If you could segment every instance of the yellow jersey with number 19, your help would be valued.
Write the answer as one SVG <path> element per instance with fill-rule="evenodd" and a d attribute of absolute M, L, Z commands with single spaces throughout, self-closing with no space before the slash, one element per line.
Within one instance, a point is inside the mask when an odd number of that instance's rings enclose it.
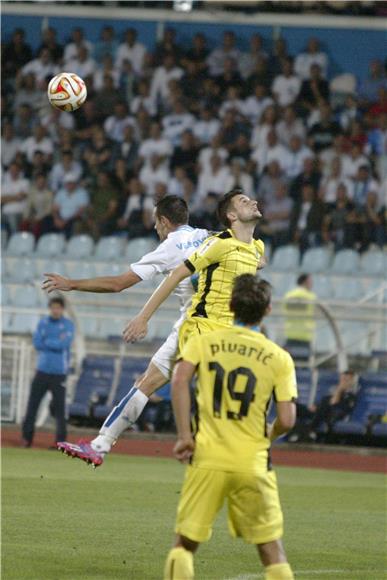
<path fill-rule="evenodd" d="M 233 326 L 223 330 L 219 330 L 198 336 L 192 336 L 183 348 L 180 358 L 196 366 L 198 378 L 196 390 L 196 402 L 197 406 L 195 448 L 192 464 L 198 467 L 215 470 L 243 472 L 254 472 L 262 467 L 264 458 L 267 462 L 270 443 L 266 430 L 266 415 L 272 395 L 277 402 L 294 400 L 297 396 L 297 388 L 294 364 L 291 355 L 259 332 L 242 326 Z"/>
<path fill-rule="evenodd" d="M 253 240 L 249 243 L 244 243 L 236 238 L 231 230 L 227 230 L 210 237 L 185 261 L 185 265 L 194 273 L 199 273 L 198 289 L 192 300 L 192 304 L 187 313 L 187 319 L 194 317 L 206 318 L 222 325 L 229 326 L 233 324 L 233 315 L 229 308 L 234 280 L 239 275 L 248 273 L 255 274 L 264 255 L 264 244 L 262 240 Z"/>

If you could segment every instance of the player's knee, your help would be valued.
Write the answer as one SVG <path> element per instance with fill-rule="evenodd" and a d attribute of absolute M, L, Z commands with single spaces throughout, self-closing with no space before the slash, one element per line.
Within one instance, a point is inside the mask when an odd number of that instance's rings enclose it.
<path fill-rule="evenodd" d="M 267 566 L 279 563 L 283 563 L 287 561 L 287 560 L 283 545 L 281 540 L 276 540 L 266 543 L 257 545 L 258 551 L 263 565 Z"/>
<path fill-rule="evenodd" d="M 184 536 L 178 535 L 175 542 L 175 547 L 182 547 L 186 550 L 191 552 L 194 553 L 196 552 L 200 544 Z"/>
<path fill-rule="evenodd" d="M 167 382 L 167 380 L 159 371 L 155 372 L 151 369 L 147 369 L 135 382 L 134 386 L 138 389 L 145 395 L 148 397 Z"/>

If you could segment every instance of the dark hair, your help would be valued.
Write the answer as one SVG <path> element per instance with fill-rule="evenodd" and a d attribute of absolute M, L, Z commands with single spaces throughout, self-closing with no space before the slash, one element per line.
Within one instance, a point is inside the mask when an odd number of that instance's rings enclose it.
<path fill-rule="evenodd" d="M 311 274 L 302 273 L 297 279 L 297 285 L 301 285 L 305 283 L 309 277 L 310 275 Z"/>
<path fill-rule="evenodd" d="M 238 195 L 243 195 L 244 193 L 242 189 L 238 187 L 235 187 L 229 192 L 225 194 L 218 204 L 217 212 L 217 216 L 220 222 L 227 227 L 232 226 L 227 215 L 231 205 L 233 198 Z"/>
<path fill-rule="evenodd" d="M 345 375 L 349 375 L 353 376 L 355 375 L 355 371 L 352 369 L 348 369 L 343 371 L 342 372 L 341 374 Z"/>
<path fill-rule="evenodd" d="M 236 320 L 244 324 L 256 324 L 262 320 L 271 301 L 271 287 L 270 283 L 252 274 L 243 274 L 235 278 L 230 305 L 230 309 L 234 314 Z"/>
<path fill-rule="evenodd" d="M 188 223 L 188 208 L 187 204 L 185 200 L 175 195 L 169 195 L 162 198 L 156 205 L 156 214 L 158 218 L 165 217 L 174 225 L 183 225 Z"/>
<path fill-rule="evenodd" d="M 65 301 L 63 297 L 59 296 L 57 296 L 50 298 L 48 304 L 49 308 L 52 304 L 58 304 L 63 308 L 65 308 Z"/>

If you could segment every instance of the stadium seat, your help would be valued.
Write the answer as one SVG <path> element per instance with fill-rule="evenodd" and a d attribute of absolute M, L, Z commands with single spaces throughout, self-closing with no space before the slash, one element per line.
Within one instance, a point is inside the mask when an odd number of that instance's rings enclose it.
<path fill-rule="evenodd" d="M 301 270 L 306 273 L 312 273 L 326 272 L 329 268 L 331 257 L 330 251 L 325 248 L 312 248 L 307 250 L 303 256 L 301 264 Z"/>
<path fill-rule="evenodd" d="M 125 252 L 125 256 L 129 263 L 137 262 L 139 260 L 146 254 L 154 250 L 158 245 L 157 241 L 153 238 L 137 238 L 129 241 Z"/>
<path fill-rule="evenodd" d="M 12 302 L 14 306 L 17 306 L 25 308 L 31 307 L 31 308 L 40 306 L 40 298 L 37 289 L 32 285 L 23 285 L 15 290 Z"/>
<path fill-rule="evenodd" d="M 322 327 L 317 326 L 315 338 L 314 348 L 317 353 L 326 353 L 335 351 L 336 345 L 335 337 L 333 331 L 329 325 L 322 321 Z"/>
<path fill-rule="evenodd" d="M 362 255 L 360 262 L 360 270 L 364 275 L 373 276 L 380 276 L 385 275 L 385 259 L 382 251 L 378 250 L 370 250 Z"/>
<path fill-rule="evenodd" d="M 336 253 L 329 273 L 341 275 L 346 274 L 355 274 L 358 272 L 360 264 L 360 257 L 358 253 L 354 250 L 350 249 L 345 249 L 347 250 L 342 250 Z"/>
<path fill-rule="evenodd" d="M 371 351 L 371 340 L 368 333 L 369 329 L 369 325 L 363 322 L 349 321 L 339 322 L 339 328 L 345 349 L 348 354 L 355 355 L 369 355 Z"/>
<path fill-rule="evenodd" d="M 35 238 L 31 233 L 27 232 L 18 232 L 13 234 L 9 240 L 7 248 L 6 254 L 12 256 L 23 256 L 32 254 L 35 244 Z"/>
<path fill-rule="evenodd" d="M 84 313 L 95 314 L 97 310 L 95 306 L 84 305 L 80 305 L 76 307 L 76 313 L 78 322 L 81 330 L 84 335 L 88 337 L 96 337 L 98 330 L 98 319 L 94 316 L 83 316 Z"/>
<path fill-rule="evenodd" d="M 115 368 L 115 359 L 111 356 L 87 356 L 83 363 L 81 373 L 75 388 L 74 397 L 69 409 L 70 416 L 79 416 L 84 417 L 90 415 L 90 406 L 92 402 L 92 397 L 94 392 L 104 392 L 107 398 L 113 383 Z"/>
<path fill-rule="evenodd" d="M 80 259 L 87 258 L 92 255 L 94 248 L 94 241 L 90 236 L 86 235 L 78 235 L 72 237 L 69 241 L 67 245 L 66 252 L 66 258 L 75 258 Z"/>
<path fill-rule="evenodd" d="M 14 333 L 27 334 L 32 334 L 36 330 L 40 317 L 38 314 L 30 313 L 25 313 L 21 314 L 15 313 L 13 317 L 11 329 L 10 331 Z"/>
<path fill-rule="evenodd" d="M 313 290 L 317 295 L 320 300 L 326 300 L 332 298 L 333 291 L 330 277 L 323 275 L 317 275 L 313 277 Z"/>
<path fill-rule="evenodd" d="M 309 399 L 312 381 L 311 373 L 309 369 L 304 369 L 296 368 L 296 373 L 298 393 L 298 402 L 305 405 L 309 404 Z"/>
<path fill-rule="evenodd" d="M 101 238 L 97 244 L 94 259 L 102 261 L 107 261 L 114 260 L 116 261 L 122 259 L 124 247 L 124 241 L 121 237 L 110 236 Z"/>
<path fill-rule="evenodd" d="M 361 279 L 354 278 L 350 277 L 346 278 L 337 278 L 335 277 L 332 282 L 333 282 L 333 297 L 335 300 L 350 301 L 355 301 L 360 300 L 364 293 L 362 288 Z"/>
<path fill-rule="evenodd" d="M 95 269 L 98 276 L 116 276 L 122 274 L 129 269 L 129 265 L 127 268 L 122 262 L 117 263 L 113 261 L 108 262 L 95 262 Z"/>
<path fill-rule="evenodd" d="M 65 237 L 61 234 L 54 233 L 50 233 L 42 236 L 38 241 L 35 253 L 36 256 L 49 258 L 50 257 L 55 257 L 63 253 L 65 245 Z"/>
<path fill-rule="evenodd" d="M 66 262 L 59 259 L 35 259 L 36 267 L 36 273 L 40 279 L 42 278 L 44 273 L 56 273 L 66 277 L 67 273 Z"/>
<path fill-rule="evenodd" d="M 295 287 L 296 283 L 296 276 L 291 273 L 280 273 L 270 272 L 269 276 L 269 280 L 273 287 L 273 296 L 276 298 L 281 298 L 291 289 Z"/>
<path fill-rule="evenodd" d="M 21 283 L 29 283 L 35 280 L 36 276 L 36 266 L 35 261 L 30 258 L 20 257 L 16 259 L 7 259 L 6 266 L 6 272 L 5 276 L 6 280 L 10 282 Z"/>
<path fill-rule="evenodd" d="M 114 317 L 111 315 L 107 318 L 99 318 L 98 321 L 97 338 L 107 339 L 113 337 L 117 337 L 121 338 L 124 327 L 129 317 L 126 318 L 122 317 Z"/>
<path fill-rule="evenodd" d="M 272 270 L 281 271 L 297 271 L 299 267 L 300 253 L 298 247 L 291 245 L 281 246 L 275 251 L 274 256 L 270 265 Z"/>
<path fill-rule="evenodd" d="M 65 265 L 67 274 L 70 278 L 77 279 L 88 278 L 92 278 L 96 276 L 95 266 L 93 263 L 87 262 L 82 259 L 78 261 L 74 262 L 70 262 L 66 261 Z"/>

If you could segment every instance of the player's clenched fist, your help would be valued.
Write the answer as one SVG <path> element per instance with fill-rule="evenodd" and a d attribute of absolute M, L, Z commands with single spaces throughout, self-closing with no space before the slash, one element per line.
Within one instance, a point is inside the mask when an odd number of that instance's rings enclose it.
<path fill-rule="evenodd" d="M 126 342 L 134 342 L 138 340 L 142 339 L 146 336 L 147 332 L 147 321 L 142 317 L 138 315 L 129 322 L 124 329 L 123 333 L 123 337 Z"/>
<path fill-rule="evenodd" d="M 54 273 L 44 273 L 45 279 L 42 284 L 42 289 L 50 293 L 54 291 L 71 291 L 72 289 L 71 281 L 64 277 Z"/>
<path fill-rule="evenodd" d="M 194 451 L 195 445 L 194 439 L 192 437 L 188 439 L 178 439 L 174 447 L 173 452 L 176 459 L 183 463 L 188 463 Z"/>

